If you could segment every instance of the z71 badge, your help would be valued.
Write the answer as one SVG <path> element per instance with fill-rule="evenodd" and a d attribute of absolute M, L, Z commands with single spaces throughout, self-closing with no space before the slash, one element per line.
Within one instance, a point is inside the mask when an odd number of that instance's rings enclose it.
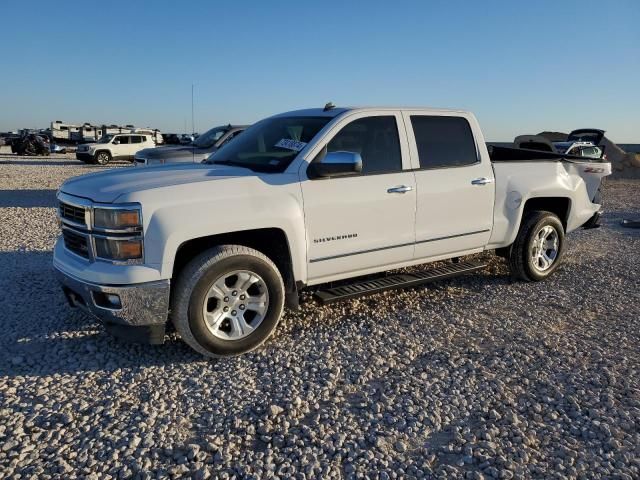
<path fill-rule="evenodd" d="M 315 244 L 320 243 L 324 243 L 334 241 L 348 239 L 355 238 L 359 235 L 356 233 L 352 233 L 348 234 L 338 235 L 333 236 L 317 238 L 313 239 L 313 243 Z"/>

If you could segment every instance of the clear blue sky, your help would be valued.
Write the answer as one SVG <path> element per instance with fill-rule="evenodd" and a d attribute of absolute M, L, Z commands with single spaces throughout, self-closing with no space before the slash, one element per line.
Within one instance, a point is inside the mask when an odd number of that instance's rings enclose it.
<path fill-rule="evenodd" d="M 192 82 L 196 93 L 196 130 L 201 131 L 220 123 L 255 121 L 276 112 L 321 105 L 330 100 L 339 105 L 415 105 L 470 109 L 477 114 L 489 141 L 511 140 L 516 134 L 537 132 L 544 129 L 567 131 L 579 127 L 605 128 L 612 139 L 620 143 L 640 142 L 640 0 L 590 1 L 346 1 L 225 1 L 81 2 L 77 1 L 2 1 L 0 84 L 0 130 L 48 126 L 51 120 L 100 123 L 127 123 L 183 132 L 185 119 L 190 130 Z"/>

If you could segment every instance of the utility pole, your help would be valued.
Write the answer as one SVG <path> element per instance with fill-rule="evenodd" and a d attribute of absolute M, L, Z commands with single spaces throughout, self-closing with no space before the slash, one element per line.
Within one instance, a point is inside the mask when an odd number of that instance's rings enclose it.
<path fill-rule="evenodd" d="M 194 113 L 194 85 L 192 82 L 191 95 L 191 106 L 192 126 L 192 135 L 195 134 L 195 130 Z"/>

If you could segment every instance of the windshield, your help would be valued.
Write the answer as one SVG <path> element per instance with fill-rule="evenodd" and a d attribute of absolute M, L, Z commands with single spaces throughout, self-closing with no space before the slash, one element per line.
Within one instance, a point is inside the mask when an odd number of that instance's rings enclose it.
<path fill-rule="evenodd" d="M 228 131 L 228 127 L 215 127 L 201 135 L 192 142 L 193 145 L 199 148 L 207 148 L 211 147 Z"/>
<path fill-rule="evenodd" d="M 109 143 L 113 137 L 113 135 L 106 135 L 102 137 L 97 143 L 102 144 Z"/>
<path fill-rule="evenodd" d="M 235 165 L 265 172 L 283 172 L 297 155 L 331 119 L 331 117 L 276 117 L 260 121 L 246 130 L 232 142 L 226 145 L 211 156 L 206 163 Z"/>

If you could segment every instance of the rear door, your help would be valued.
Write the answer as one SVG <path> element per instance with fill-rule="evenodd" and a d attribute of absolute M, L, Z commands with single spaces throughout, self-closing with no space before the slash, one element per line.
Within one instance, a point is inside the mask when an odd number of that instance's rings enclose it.
<path fill-rule="evenodd" d="M 130 135 L 130 146 L 128 150 L 128 159 L 133 160 L 136 152 L 146 147 L 143 143 L 145 137 L 141 135 Z"/>
<path fill-rule="evenodd" d="M 322 147 L 327 146 L 327 151 L 346 151 L 360 153 L 363 164 L 363 173 L 351 176 L 309 180 L 305 170 L 301 175 L 307 235 L 308 275 L 312 284 L 379 270 L 413 259 L 415 209 L 415 181 L 410 162 L 407 142 L 401 115 L 395 111 L 369 111 L 351 115 L 337 123 L 321 143 Z"/>
<path fill-rule="evenodd" d="M 417 189 L 416 235 L 415 259 L 424 259 L 455 254 L 464 254 L 482 248 L 488 243 L 492 227 L 495 189 L 493 169 L 488 157 L 482 158 L 479 146 L 484 140 L 475 119 L 470 115 L 446 113 L 440 114 L 405 111 L 403 115 L 408 134 L 413 166 L 415 170 Z"/>

